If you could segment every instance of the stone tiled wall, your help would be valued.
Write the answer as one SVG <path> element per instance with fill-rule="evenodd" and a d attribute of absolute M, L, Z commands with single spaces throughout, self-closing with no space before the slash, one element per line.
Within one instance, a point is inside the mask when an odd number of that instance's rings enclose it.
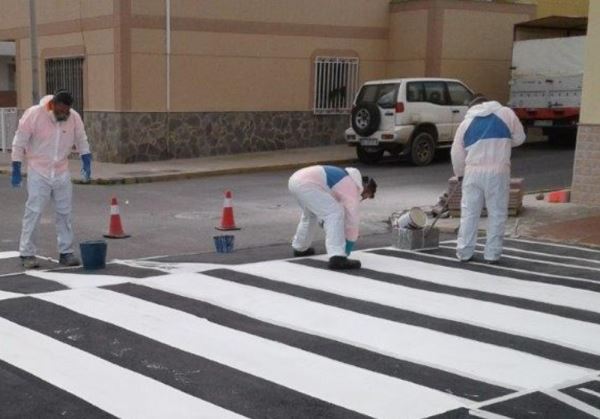
<path fill-rule="evenodd" d="M 325 116 L 316 116 L 309 112 L 238 112 L 216 113 L 132 113 L 107 112 L 85 112 L 86 129 L 96 159 L 100 161 L 122 163 L 141 161 L 152 161 L 176 158 L 187 158 L 327 145 L 343 143 L 343 132 L 348 127 L 349 119 L 347 115 Z"/>
<path fill-rule="evenodd" d="M 571 198 L 573 202 L 586 205 L 600 206 L 600 125 L 589 125 L 583 124 L 579 126 L 575 156 L 575 160 Z"/>

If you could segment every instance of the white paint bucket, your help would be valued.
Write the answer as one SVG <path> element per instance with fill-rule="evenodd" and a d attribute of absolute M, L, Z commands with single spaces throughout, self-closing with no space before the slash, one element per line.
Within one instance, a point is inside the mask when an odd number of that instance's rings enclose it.
<path fill-rule="evenodd" d="M 423 210 L 417 207 L 413 207 L 401 216 L 398 220 L 398 227 L 408 229 L 421 229 L 425 227 L 427 223 L 427 217 Z"/>

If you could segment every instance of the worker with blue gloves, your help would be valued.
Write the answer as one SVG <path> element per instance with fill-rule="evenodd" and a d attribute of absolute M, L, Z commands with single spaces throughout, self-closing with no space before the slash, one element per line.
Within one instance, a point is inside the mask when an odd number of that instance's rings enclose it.
<path fill-rule="evenodd" d="M 317 165 L 304 168 L 294 173 L 289 180 L 288 186 L 290 191 L 297 199 L 303 211 L 297 230 L 292 242 L 293 256 L 310 256 L 316 252 L 311 246 L 320 220 L 322 221 L 326 236 L 326 248 L 329 259 L 329 268 L 334 270 L 347 269 L 357 269 L 361 267 L 360 261 L 348 258 L 358 237 L 360 219 L 358 206 L 361 200 L 374 197 L 378 185 L 372 178 L 362 177 L 360 171 L 354 168 L 341 168 L 333 166 L 323 166 Z"/>
<path fill-rule="evenodd" d="M 512 110 L 494 101 L 490 101 L 482 95 L 476 95 L 469 105 L 470 107 L 462 123 L 458 127 L 451 150 L 451 157 L 455 175 L 462 181 L 461 215 L 456 254 L 459 261 L 468 262 L 473 256 L 476 245 L 479 219 L 485 203 L 488 213 L 488 223 L 484 259 L 486 263 L 497 264 L 501 256 L 508 210 L 510 181 L 510 161 L 512 148 L 521 145 L 526 139 L 522 124 Z"/>
<path fill-rule="evenodd" d="M 53 95 L 48 95 L 41 99 L 40 104 L 27 109 L 20 120 L 12 145 L 12 171 L 11 182 L 13 187 L 20 187 L 22 179 L 21 172 L 23 159 L 27 158 L 27 185 L 28 197 L 25 207 L 19 250 L 23 266 L 28 270 L 38 267 L 34 238 L 43 210 L 49 201 L 53 200 L 55 205 L 57 238 L 60 263 L 67 266 L 78 266 L 80 262 L 73 252 L 73 233 L 71 223 L 72 199 L 72 185 L 68 165 L 68 157 L 74 147 L 81 157 L 82 165 L 81 173 L 85 182 L 91 181 L 91 162 L 92 158 L 82 119 L 78 113 L 71 108 L 73 101 L 72 95 L 64 90 L 59 90 Z"/>

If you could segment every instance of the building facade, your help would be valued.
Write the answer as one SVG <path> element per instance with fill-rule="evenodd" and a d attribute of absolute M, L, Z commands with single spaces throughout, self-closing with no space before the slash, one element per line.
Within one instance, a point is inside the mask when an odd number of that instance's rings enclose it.
<path fill-rule="evenodd" d="M 487 2 L 471 0 L 327 0 L 46 0 L 37 2 L 40 93 L 50 92 L 57 87 L 67 87 L 76 92 L 76 108 L 83 111 L 85 123 L 98 160 L 118 162 L 145 161 L 326 145 L 342 142 L 352 96 L 364 80 L 396 77 L 435 76 L 459 78 L 477 91 L 506 102 L 514 24 L 536 17 L 536 6 L 530 2 Z M 1 0 L 0 40 L 16 42 L 16 79 L 18 108 L 31 106 L 31 70 L 28 9 L 24 0 Z"/>
<path fill-rule="evenodd" d="M 600 99 L 600 56 L 600 2 L 590 1 L 588 30 L 586 40 L 586 46 L 581 113 L 576 147 L 572 189 L 572 200 L 577 203 L 596 206 L 600 206 L 600 108 L 598 104 Z"/>

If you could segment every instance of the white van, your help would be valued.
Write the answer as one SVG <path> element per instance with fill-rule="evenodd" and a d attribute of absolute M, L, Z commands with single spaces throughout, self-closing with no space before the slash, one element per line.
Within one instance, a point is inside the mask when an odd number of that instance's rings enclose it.
<path fill-rule="evenodd" d="M 355 99 L 351 115 L 351 128 L 346 130 L 345 137 L 348 144 L 356 146 L 357 154 L 360 161 L 367 164 L 377 163 L 386 151 L 394 155 L 406 155 L 412 163 L 419 166 L 428 165 L 432 161 L 437 148 L 450 147 L 457 127 L 463 119 L 474 94 L 472 90 L 459 80 L 436 78 L 407 78 L 372 81 L 365 83 L 359 91 Z"/>

